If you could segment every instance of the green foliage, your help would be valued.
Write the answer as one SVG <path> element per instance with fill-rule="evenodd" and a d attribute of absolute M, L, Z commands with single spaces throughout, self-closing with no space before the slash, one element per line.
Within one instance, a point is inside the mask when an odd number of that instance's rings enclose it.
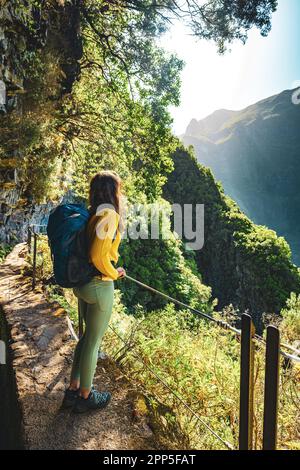
<path fill-rule="evenodd" d="M 35 35 L 37 27 L 37 25 L 33 17 L 32 12 L 38 10 L 41 6 L 39 0 L 26 0 L 24 3 L 24 0 L 14 0 L 12 7 L 14 14 L 19 18 L 23 25 L 27 30 L 30 34 Z"/>
<path fill-rule="evenodd" d="M 219 449 L 225 447 L 207 431 L 178 400 L 171 392 L 170 388 L 217 433 L 236 448 L 238 447 L 239 391 L 240 368 L 239 364 L 240 344 L 231 333 L 203 320 L 193 321 L 193 314 L 182 310 L 178 311 L 170 304 L 163 309 L 145 314 L 141 310 L 139 318 L 126 315 L 126 311 L 114 312 L 110 325 L 111 327 L 105 335 L 102 348 L 114 358 L 126 374 L 139 385 L 155 409 L 163 409 L 158 404 L 163 404 L 168 411 L 171 420 L 166 420 L 163 414 L 160 418 L 160 428 L 156 426 L 161 442 L 169 449 Z M 278 448 L 283 449 L 296 449 L 298 437 L 297 421 L 299 417 L 299 369 L 295 363 L 289 370 L 281 367 L 278 440 Z M 264 375 L 264 361 L 265 351 L 263 347 L 257 346 L 255 358 L 255 393 L 254 448 L 260 449 L 262 445 L 262 435 Z M 172 423 L 178 421 L 181 432 L 174 435 Z M 168 388 L 161 383 L 158 376 L 167 384 Z M 286 331 L 283 325 L 282 334 Z M 154 377 L 149 368 L 156 374 Z"/>
<path fill-rule="evenodd" d="M 257 226 L 253 225 L 251 233 L 238 232 L 234 233 L 234 239 L 244 265 L 251 266 L 252 271 L 251 276 L 252 288 L 257 289 L 263 296 L 265 305 L 267 305 L 269 311 L 273 311 L 279 312 L 281 307 L 285 302 L 292 289 L 300 289 L 300 280 L 298 270 L 291 262 L 291 251 L 286 241 L 282 237 L 278 237 L 275 232 L 261 226 Z M 263 290 L 261 285 L 263 280 Z"/>
<path fill-rule="evenodd" d="M 210 312 L 215 304 L 211 299 L 211 289 L 203 284 L 199 278 L 194 260 L 190 258 L 188 264 L 181 253 L 182 245 L 180 241 L 176 239 L 170 230 L 169 224 L 165 224 L 161 228 L 159 240 L 133 240 L 129 238 L 124 240 L 120 247 L 120 264 L 125 266 L 129 275 L 191 306 L 206 312 Z M 117 283 L 123 294 L 124 304 L 131 313 L 137 314 L 142 306 L 147 310 L 163 307 L 167 302 L 162 298 L 152 294 L 146 290 L 138 288 L 135 284 L 122 280 Z M 46 235 L 39 235 L 37 243 L 36 277 L 44 283 L 52 276 L 52 261 Z M 167 211 L 171 210 L 165 201 L 164 204 L 148 206 L 158 210 L 163 208 Z M 32 264 L 32 253 L 27 260 Z"/>
<path fill-rule="evenodd" d="M 5 244 L 1 243 L 0 246 L 0 262 L 4 261 L 4 260 L 8 254 L 9 254 L 12 249 L 12 246 L 8 244 Z"/>
<path fill-rule="evenodd" d="M 170 432 L 173 423 L 160 423 L 165 432 L 160 438 L 168 448 L 194 448 L 219 449 L 221 445 L 211 437 L 202 426 L 197 423 L 189 413 L 160 381 L 149 372 L 135 357 L 136 352 L 149 367 L 197 413 L 226 439 L 232 442 L 234 433 L 228 425 L 231 421 L 236 423 L 236 412 L 235 408 L 238 397 L 237 385 L 239 372 L 237 345 L 230 336 L 222 335 L 218 337 L 218 331 L 205 322 L 200 321 L 191 328 L 192 314 L 185 311 L 176 311 L 173 306 L 167 305 L 164 309 L 143 315 L 128 322 L 120 320 L 120 315 L 113 315 L 111 325 L 126 341 L 125 347 L 112 330 L 108 331 L 104 339 L 103 348 L 113 356 L 126 373 L 142 387 L 146 395 L 170 408 L 170 416 L 179 421 L 182 433 L 176 436 L 176 443 Z M 226 355 L 227 346 L 232 358 L 225 365 L 222 361 Z M 225 396 L 225 386 L 227 391 Z"/>
<path fill-rule="evenodd" d="M 54 301 L 58 303 L 65 311 L 71 320 L 72 324 L 74 325 L 75 329 L 78 329 L 79 322 L 78 315 L 78 308 L 77 304 L 73 294 L 72 303 L 70 300 L 70 293 L 64 292 L 60 292 L 62 291 L 55 286 L 48 285 L 46 289 L 46 294 L 49 300 L 53 302 Z"/>
<path fill-rule="evenodd" d="M 221 54 L 226 50 L 226 45 L 238 39 L 245 43 L 250 28 L 255 26 L 260 30 L 262 35 L 266 36 L 271 28 L 271 16 L 277 7 L 277 0 L 235 0 L 220 0 L 192 1 L 186 0 L 180 3 L 174 0 L 163 0 L 156 2 L 145 0 L 130 0 L 123 3 L 110 6 L 107 2 L 90 0 L 82 11 L 86 19 L 92 21 L 96 15 L 106 17 L 119 14 L 123 17 L 132 17 L 133 23 L 132 34 L 139 31 L 140 24 L 149 35 L 160 34 L 167 28 L 169 22 L 177 18 L 181 19 L 191 30 L 193 35 L 201 39 L 206 39 L 215 41 Z M 121 45 L 129 47 L 130 43 L 130 37 L 128 42 Z"/>
<path fill-rule="evenodd" d="M 175 237 L 170 227 L 169 216 L 171 211 L 170 206 L 162 200 L 146 207 L 146 214 L 130 220 L 130 224 L 136 223 L 142 236 L 135 240 L 129 236 L 124 239 L 120 247 L 120 264 L 125 267 L 129 275 L 156 289 L 196 308 L 206 311 L 210 311 L 212 307 L 210 303 L 211 289 L 202 283 L 197 272 L 194 260 L 190 256 L 188 264 L 184 258 L 182 252 L 182 242 Z M 166 304 L 166 300 L 145 290 L 141 290 L 138 286 L 126 281 L 120 281 L 120 288 L 123 293 L 123 299 L 129 310 L 133 310 L 136 305 L 141 305 L 148 310 L 161 307 Z M 151 239 L 150 220 L 150 209 L 151 216 L 155 218 L 155 214 L 163 213 L 164 217 L 160 219 L 159 232 L 159 239 Z"/>
<path fill-rule="evenodd" d="M 36 278 L 42 280 L 43 282 L 50 278 L 53 273 L 53 269 L 52 264 L 51 255 L 48 243 L 48 239 L 46 235 L 38 235 L 37 240 L 36 266 Z M 33 241 L 32 239 L 31 251 L 28 255 L 28 262 L 32 265 L 33 257 Z"/>
<path fill-rule="evenodd" d="M 137 289 L 126 307 L 126 297 L 133 284 L 124 280 L 117 283 L 122 292 L 116 290 L 113 315 L 101 349 L 111 355 L 128 375 L 131 381 L 136 381 L 148 398 L 156 418 L 156 430 L 166 448 L 209 449 L 218 449 L 223 447 L 204 427 L 199 424 L 174 396 L 137 358 L 136 354 L 157 374 L 208 424 L 224 439 L 237 446 L 238 438 L 239 368 L 240 344 L 232 334 L 197 317 L 188 311 L 178 310 L 172 305 L 166 305 L 159 310 L 148 311 L 137 304 L 142 303 L 149 309 L 151 305 L 159 305 L 144 298 L 141 289 Z M 286 370 L 282 363 L 280 381 L 279 428 L 279 448 L 297 449 L 297 422 L 299 414 L 298 400 L 299 394 L 299 368 L 294 364 Z M 264 383 L 264 348 L 258 347 L 256 351 L 255 374 L 255 411 L 254 446 L 260 449 L 262 440 L 263 395 Z M 287 308 L 282 311 L 283 320 L 280 326 L 282 338 L 292 340 L 299 337 L 299 298 L 293 294 L 287 304 Z M 78 324 L 77 311 L 77 300 L 70 289 L 58 289 L 54 286 L 47 286 L 49 298 L 55 300 L 65 309 L 77 328 Z M 51 266 L 47 245 L 42 237 L 38 245 L 38 276 L 44 276 L 44 280 L 48 278 Z M 176 295 L 180 295 L 184 286 L 191 288 L 190 278 L 179 277 Z M 215 316 L 234 322 L 237 316 L 233 310 L 228 309 Z M 200 302 L 203 302 L 203 291 L 207 298 L 207 304 L 202 306 L 207 308 L 209 300 L 209 292 L 197 279 L 197 286 L 201 288 Z M 182 254 L 172 250 L 173 262 L 179 254 L 179 266 L 182 261 Z M 190 293 L 190 298 L 197 306 L 200 299 L 197 295 Z M 136 305 L 135 315 L 129 315 L 132 305 Z M 125 339 L 125 344 L 120 340 L 120 336 Z"/>
<path fill-rule="evenodd" d="M 1 165 L 5 166 L 11 155 L 18 156 L 15 163 L 22 186 L 22 197 L 27 197 L 28 201 L 44 202 L 45 197 L 55 199 L 65 191 L 66 185 L 64 178 L 68 175 L 69 169 L 66 164 L 66 145 L 62 136 L 57 131 L 57 117 L 59 113 L 53 103 L 60 91 L 59 81 L 61 73 L 57 58 L 52 52 L 39 51 L 25 53 L 22 64 L 23 72 L 27 78 L 25 82 L 26 90 L 20 98 L 22 105 L 22 116 L 17 109 L 6 115 L 2 120 L 2 130 L 0 138 L 0 151 Z"/>
<path fill-rule="evenodd" d="M 150 200 L 154 200 L 159 195 L 167 174 L 172 168 L 170 153 L 176 148 L 176 139 L 172 136 L 170 128 L 171 120 L 167 107 L 171 104 L 178 104 L 179 96 L 179 73 L 182 67 L 182 62 L 174 56 L 167 54 L 156 46 L 137 18 L 125 17 L 119 12 L 107 17 L 97 16 L 92 18 L 86 11 L 84 17 L 86 21 L 83 28 L 84 48 L 80 81 L 74 86 L 72 96 L 65 100 L 64 109 L 59 130 L 72 145 L 76 171 L 74 171 L 74 188 L 78 194 L 85 196 L 91 175 L 103 168 L 112 168 L 121 174 L 128 194 L 145 193 Z M 137 30 L 132 26 L 137 21 Z M 100 41 L 99 36 L 106 40 Z"/>
<path fill-rule="evenodd" d="M 286 307 L 281 310 L 282 321 L 280 327 L 282 331 L 287 342 L 300 342 L 300 295 L 297 296 L 295 293 L 291 293 L 290 297 L 286 303 Z"/>
<path fill-rule="evenodd" d="M 123 302 L 124 295 L 116 288 L 112 319 L 102 343 L 101 350 L 109 354 L 115 360 L 130 380 L 138 384 L 145 394 L 156 418 L 155 431 L 163 446 L 169 449 L 219 449 L 225 447 L 207 431 L 158 379 L 157 375 L 174 391 L 208 424 L 222 437 L 237 448 L 238 444 L 239 368 L 240 344 L 232 334 L 183 310 L 176 310 L 173 305 L 167 305 L 161 310 L 146 312 L 140 309 L 138 316 L 128 315 L 128 311 Z M 293 363 L 287 370 L 282 363 L 280 377 L 278 443 L 279 449 L 298 449 L 299 395 L 299 366 Z M 264 387 L 264 361 L 265 351 L 262 346 L 257 346 L 255 357 L 255 393 L 254 448 L 260 449 L 262 444 L 262 427 Z M 64 293 L 57 293 L 55 288 L 48 288 L 48 294 L 52 300 L 56 300 L 68 313 L 77 329 L 78 324 L 77 311 L 77 300 L 70 289 L 64 289 Z M 293 319 L 294 311 L 299 314 L 299 299 L 293 295 L 288 303 L 288 311 L 283 314 L 284 319 L 280 326 L 282 338 L 296 337 Z M 222 312 L 222 317 L 229 321 L 237 316 L 233 309 Z M 178 424 L 174 434 L 174 422 Z M 156 373 L 156 377 L 150 372 L 149 368 Z"/>
<path fill-rule="evenodd" d="M 216 40 L 220 50 L 224 50 L 226 42 L 230 42 L 235 38 L 245 39 L 249 28 L 255 25 L 265 34 L 269 29 L 271 12 L 276 8 L 276 0 L 253 0 L 247 3 L 247 9 L 240 1 L 210 0 L 199 6 L 196 2 L 184 2 L 185 6 L 172 1 L 152 2 L 146 1 L 115 3 L 111 4 L 102 0 L 89 0 L 80 3 L 65 1 L 59 3 L 17 0 L 13 5 L 14 13 L 18 16 L 26 34 L 17 34 L 23 41 L 22 51 L 15 56 L 15 68 L 25 80 L 25 93 L 21 100 L 23 109 L 22 124 L 15 115 L 9 124 L 2 153 L 6 158 L 9 143 L 18 140 L 18 148 L 23 156 L 22 163 L 25 195 L 39 202 L 48 197 L 53 198 L 60 196 L 66 188 L 71 186 L 68 180 L 63 181 L 64 172 L 74 174 L 74 187 L 79 195 L 86 191 L 89 178 L 95 171 L 104 167 L 113 168 L 121 173 L 130 192 L 143 191 L 152 202 L 159 195 L 167 175 L 172 169 L 170 154 L 178 143 L 170 131 L 171 118 L 168 109 L 169 105 L 179 105 L 180 72 L 184 64 L 176 56 L 166 54 L 155 42 L 168 28 L 172 18 L 177 17 L 186 22 L 197 37 Z M 71 93 L 63 98 L 62 93 L 78 75 L 73 70 L 81 68 L 80 80 Z M 81 21 L 81 37 L 73 30 L 65 32 L 65 26 L 78 28 L 75 17 Z M 47 23 L 48 39 L 42 31 Z M 70 24 L 65 21 L 66 14 L 72 18 Z M 83 55 L 80 61 L 81 51 L 80 40 L 83 44 Z"/>
<path fill-rule="evenodd" d="M 192 152 L 180 146 L 173 156 L 174 170 L 168 178 L 168 182 L 164 188 L 164 196 L 168 201 L 183 204 L 205 204 L 205 241 L 203 249 L 196 253 L 198 267 L 205 281 L 212 287 L 214 296 L 219 299 L 221 307 L 232 303 L 241 310 L 249 309 L 253 315 L 258 329 L 262 327 L 261 316 L 262 312 L 280 312 L 291 292 L 300 293 L 300 278 L 299 271 L 291 261 L 291 254 L 289 246 L 283 238 L 277 236 L 275 232 L 262 226 L 255 225 L 243 214 L 234 201 L 224 195 L 222 188 L 214 180 L 210 170 L 198 164 Z M 189 191 L 186 191 L 186 181 L 189 181 Z"/>

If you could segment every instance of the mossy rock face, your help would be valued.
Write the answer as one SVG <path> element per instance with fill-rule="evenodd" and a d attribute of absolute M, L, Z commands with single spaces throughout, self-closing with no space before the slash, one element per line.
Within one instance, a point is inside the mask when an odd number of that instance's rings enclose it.
<path fill-rule="evenodd" d="M 79 28 L 80 17 L 77 2 L 44 2 L 37 15 L 34 6 L 38 2 L 4 2 L 0 1 L 1 6 L 0 45 L 2 60 L 0 66 L 0 79 L 5 83 L 6 102 L 2 109 L 1 120 L 0 151 L 0 173 L 1 187 L 0 192 L 1 214 L 0 240 L 7 241 L 14 239 L 24 242 L 25 228 L 33 213 L 38 224 L 43 217 L 39 208 L 45 197 L 54 198 L 61 195 L 64 190 L 63 184 L 58 182 L 56 158 L 63 159 L 62 142 L 57 142 L 57 132 L 53 132 L 58 109 L 61 109 L 64 95 L 70 92 L 79 72 L 78 62 L 82 55 L 82 43 Z M 21 209 L 22 215 L 16 215 L 16 208 Z M 31 216 L 25 212 L 30 208 Z"/>

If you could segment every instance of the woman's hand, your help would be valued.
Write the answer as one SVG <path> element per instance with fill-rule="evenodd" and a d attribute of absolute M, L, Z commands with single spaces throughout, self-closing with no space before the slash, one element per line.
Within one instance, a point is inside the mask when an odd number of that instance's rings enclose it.
<path fill-rule="evenodd" d="M 126 276 L 126 272 L 124 268 L 122 267 L 118 267 L 117 270 L 119 274 L 118 278 L 122 278 Z"/>

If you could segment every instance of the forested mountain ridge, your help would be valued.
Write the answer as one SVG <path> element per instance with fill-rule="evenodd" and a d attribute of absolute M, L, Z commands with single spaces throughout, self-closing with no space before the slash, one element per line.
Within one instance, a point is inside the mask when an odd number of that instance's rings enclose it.
<path fill-rule="evenodd" d="M 255 319 L 258 328 L 262 328 L 262 314 L 273 312 L 279 313 L 292 291 L 300 294 L 300 277 L 299 270 L 292 264 L 290 248 L 284 238 L 277 236 L 275 232 L 263 226 L 256 225 L 242 212 L 234 201 L 224 194 L 222 187 L 214 179 L 211 170 L 198 163 L 191 150 L 179 147 L 173 155 L 174 169 L 169 176 L 168 181 L 164 188 L 164 195 L 168 201 L 183 204 L 204 204 L 205 213 L 204 234 L 204 245 L 202 249 L 196 252 L 197 265 L 205 283 L 212 287 L 213 295 L 218 298 L 220 308 L 231 303 L 242 311 L 248 310 Z M 185 185 L 189 182 L 188 191 Z"/>
<path fill-rule="evenodd" d="M 193 119 L 188 126 L 186 132 L 181 138 L 186 145 L 193 145 L 199 162 L 211 169 L 216 179 L 221 181 L 226 194 L 232 197 L 246 214 L 256 223 L 268 226 L 276 231 L 280 236 L 284 236 L 291 246 L 294 261 L 300 266 L 300 246 L 299 242 L 300 224 L 300 215 L 299 211 L 300 199 L 300 163 L 299 159 L 300 149 L 300 106 L 295 105 L 292 101 L 292 96 L 295 90 L 287 90 L 277 95 L 263 100 L 240 111 L 218 110 L 206 118 L 199 121 Z"/>

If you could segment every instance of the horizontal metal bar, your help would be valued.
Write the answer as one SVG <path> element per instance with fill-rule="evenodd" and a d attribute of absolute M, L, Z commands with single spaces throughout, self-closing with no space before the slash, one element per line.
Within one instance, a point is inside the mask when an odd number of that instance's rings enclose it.
<path fill-rule="evenodd" d="M 174 303 L 183 307 L 191 311 L 208 320 L 218 324 L 220 326 L 235 333 L 240 335 L 241 331 L 240 330 L 221 320 L 218 320 L 209 315 L 198 310 L 178 300 L 173 298 L 168 295 L 161 292 L 137 280 L 126 274 L 125 278 L 126 278 L 147 289 L 169 300 Z"/>
<path fill-rule="evenodd" d="M 135 283 L 148 290 L 169 300 L 174 303 L 183 307 L 204 318 L 217 324 L 221 327 L 229 330 L 240 336 L 242 331 L 221 320 L 218 320 L 209 315 L 202 312 L 184 303 L 147 285 L 126 274 L 125 278 L 134 282 Z M 280 354 L 284 357 L 293 361 L 300 362 L 300 357 L 287 353 L 280 348 Z M 251 339 L 254 341 L 256 340 L 266 345 L 266 341 L 261 337 L 257 334 Z M 282 345 L 280 346 L 288 347 L 288 345 Z M 294 349 L 293 348 L 289 346 L 290 349 Z"/>

